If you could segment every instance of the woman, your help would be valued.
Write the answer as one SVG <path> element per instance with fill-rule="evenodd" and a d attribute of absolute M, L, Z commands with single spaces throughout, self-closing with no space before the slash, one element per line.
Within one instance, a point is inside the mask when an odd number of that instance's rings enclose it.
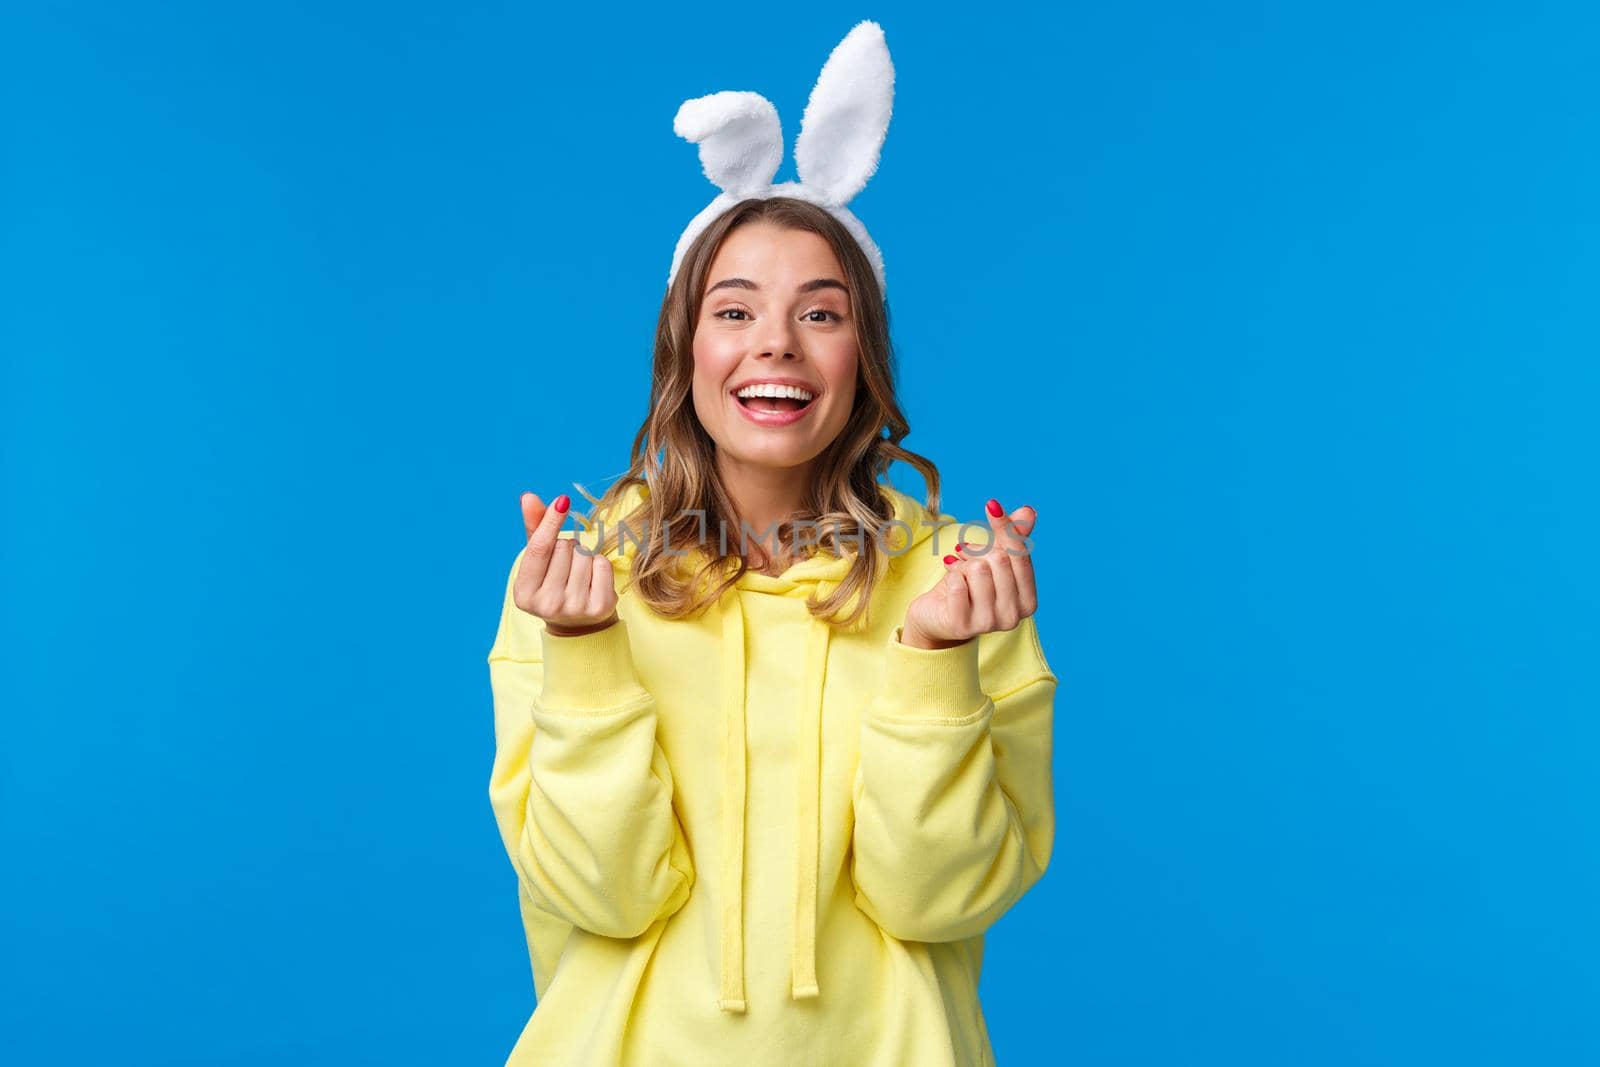
<path fill-rule="evenodd" d="M 657 330 L 650 412 L 634 442 L 629 471 L 603 495 L 580 533 L 562 530 L 571 501 L 522 497 L 528 541 L 512 566 L 490 660 L 497 744 L 489 794 L 517 875 L 538 1003 L 507 1064 L 573 1065 L 975 1065 L 993 1063 L 977 993 L 984 932 L 1043 875 L 1053 846 L 1051 735 L 1055 683 L 1033 627 L 1032 510 L 989 503 L 984 522 L 957 524 L 939 512 L 934 464 L 898 445 L 909 429 L 895 397 L 880 265 L 833 210 L 800 197 L 761 195 L 740 198 L 681 245 Z M 881 481 L 894 458 L 915 465 L 930 487 L 927 507 Z"/>

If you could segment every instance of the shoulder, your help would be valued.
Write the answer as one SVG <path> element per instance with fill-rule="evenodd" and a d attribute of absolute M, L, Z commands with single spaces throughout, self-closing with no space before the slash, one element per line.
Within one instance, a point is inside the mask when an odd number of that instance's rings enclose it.
<path fill-rule="evenodd" d="M 1010 630 L 981 635 L 979 639 L 979 665 L 985 690 L 997 699 L 1033 683 L 1047 681 L 1053 686 L 1057 680 L 1044 655 L 1034 617 L 1030 615 Z"/>

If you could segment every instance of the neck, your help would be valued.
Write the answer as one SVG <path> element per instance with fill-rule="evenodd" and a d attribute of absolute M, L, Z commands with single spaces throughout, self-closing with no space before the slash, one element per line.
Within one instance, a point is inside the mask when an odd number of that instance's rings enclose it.
<path fill-rule="evenodd" d="M 729 533 L 729 545 L 737 545 L 741 522 L 749 525 L 751 548 L 745 555 L 758 565 L 766 557 L 773 566 L 782 566 L 778 545 L 778 530 L 801 509 L 811 464 L 787 468 L 752 465 L 728 459 L 719 451 L 717 455 L 718 471 L 736 512 Z"/>

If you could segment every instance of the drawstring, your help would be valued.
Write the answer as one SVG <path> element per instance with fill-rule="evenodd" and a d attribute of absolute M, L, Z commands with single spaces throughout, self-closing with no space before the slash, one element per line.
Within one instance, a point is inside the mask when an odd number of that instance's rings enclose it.
<path fill-rule="evenodd" d="M 718 1008 L 743 1013 L 747 1008 L 744 986 L 743 957 L 744 840 L 746 831 L 746 715 L 744 614 L 737 586 L 726 591 L 721 604 L 722 656 L 722 706 L 724 723 L 722 916 L 721 927 L 721 969 Z M 816 971 L 816 924 L 820 838 L 820 771 L 822 708 L 831 626 L 811 616 L 801 691 L 796 772 L 796 854 L 791 997 L 795 1000 L 820 996 Z"/>
<path fill-rule="evenodd" d="M 815 952 L 819 854 L 821 715 L 827 656 L 832 628 L 814 616 L 811 620 L 800 717 L 800 762 L 797 768 L 797 803 L 796 902 L 793 940 L 792 999 L 817 997 L 820 992 L 815 969 Z"/>
<path fill-rule="evenodd" d="M 722 911 L 721 936 L 721 981 L 718 1005 L 721 1010 L 740 1012 L 746 1011 L 743 968 L 743 886 L 745 815 L 745 655 L 743 613 L 737 587 L 727 591 L 722 602 L 722 698 L 724 726 Z"/>

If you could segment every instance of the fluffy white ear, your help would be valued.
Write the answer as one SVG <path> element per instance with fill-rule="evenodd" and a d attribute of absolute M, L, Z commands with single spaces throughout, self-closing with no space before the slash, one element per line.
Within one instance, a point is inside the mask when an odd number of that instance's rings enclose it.
<path fill-rule="evenodd" d="M 865 185 L 877 168 L 892 109 L 894 72 L 882 29 L 877 23 L 869 20 L 857 24 L 832 50 L 811 93 L 794 150 L 801 183 L 823 194 L 835 204 L 846 205 Z"/>
<path fill-rule="evenodd" d="M 685 101 L 680 107 L 673 122 L 676 135 L 699 145 L 699 154 L 705 174 L 719 189 L 742 196 L 756 193 L 770 186 L 782 159 L 783 142 L 779 118 L 774 105 L 757 93 L 741 91 L 724 91 Z"/>

